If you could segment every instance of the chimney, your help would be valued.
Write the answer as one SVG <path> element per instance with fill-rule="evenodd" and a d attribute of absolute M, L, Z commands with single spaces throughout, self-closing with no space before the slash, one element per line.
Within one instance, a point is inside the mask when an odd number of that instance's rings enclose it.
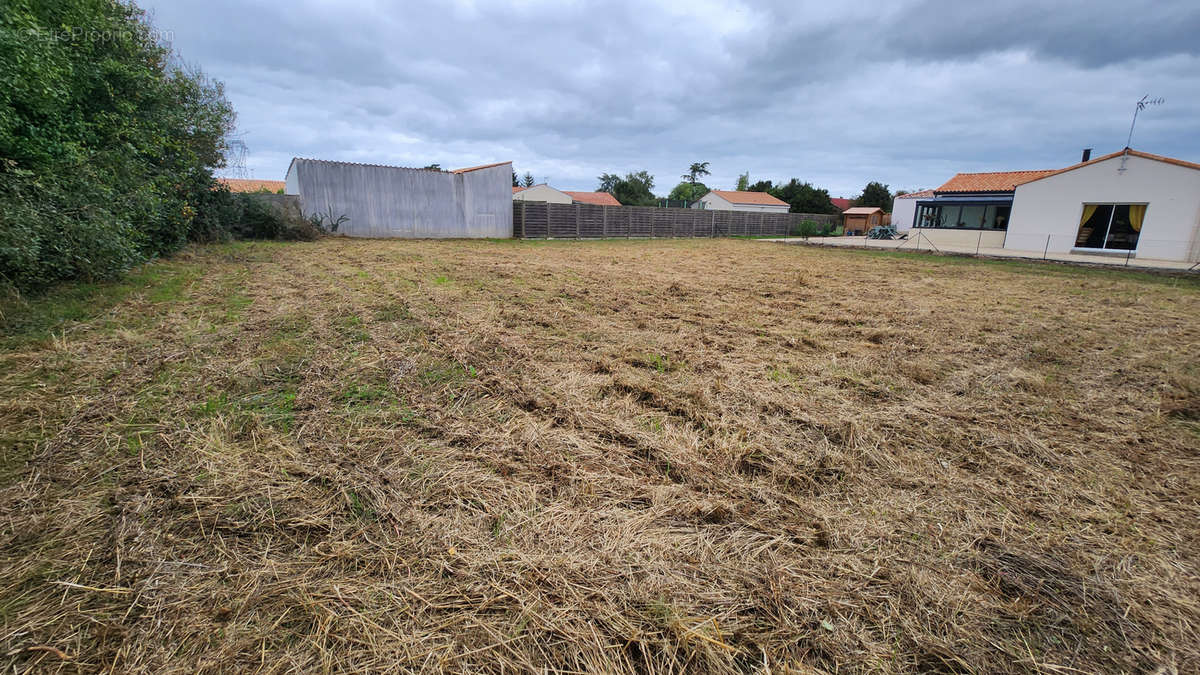
<path fill-rule="evenodd" d="M 1087 162 L 1091 159 L 1092 148 L 1087 148 L 1082 151 L 1082 157 L 1081 162 Z"/>

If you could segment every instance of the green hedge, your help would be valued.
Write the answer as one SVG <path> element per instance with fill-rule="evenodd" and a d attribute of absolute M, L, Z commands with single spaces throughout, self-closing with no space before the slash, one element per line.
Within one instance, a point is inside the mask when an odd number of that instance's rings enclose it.
<path fill-rule="evenodd" d="M 214 189 L 212 170 L 223 165 L 225 140 L 235 120 L 221 84 L 181 64 L 160 41 L 139 7 L 113 0 L 5 0 L 0 11 L 0 282 L 26 291 L 66 279 L 92 280 L 115 277 L 139 262 L 178 250 L 190 237 L 211 239 L 223 226 L 218 211 L 236 208 L 237 199 Z M 257 233 L 271 228 L 243 209 L 238 223 L 224 226 L 232 236 L 236 225 Z"/>

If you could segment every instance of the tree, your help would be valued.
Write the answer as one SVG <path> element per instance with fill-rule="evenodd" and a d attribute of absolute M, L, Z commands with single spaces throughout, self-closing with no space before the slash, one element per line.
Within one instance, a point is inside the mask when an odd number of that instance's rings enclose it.
<path fill-rule="evenodd" d="M 653 206 L 657 203 L 652 191 L 654 184 L 654 178 L 646 170 L 635 172 L 630 172 L 623 178 L 615 174 L 605 173 L 597 178 L 600 182 L 597 191 L 611 193 L 622 205 L 645 206 Z"/>
<path fill-rule="evenodd" d="M 185 65 L 159 40 L 141 10 L 131 3 L 88 0 L 59 0 L 55 2 L 8 2 L 0 12 L 0 277 L 0 283 L 31 290 L 61 279 L 95 279 L 112 277 L 149 258 L 174 252 L 193 235 L 196 216 L 214 190 L 213 169 L 222 168 L 235 115 L 220 83 Z M 105 36 L 101 39 L 60 39 L 67 27 L 83 36 Z"/>
<path fill-rule="evenodd" d="M 886 212 L 890 212 L 892 207 L 893 197 L 889 190 L 889 186 L 875 181 L 871 181 L 865 186 L 863 192 L 855 201 L 855 206 L 878 207 L 882 209 Z"/>
<path fill-rule="evenodd" d="M 535 178 L 531 172 L 525 172 L 523 179 L 523 186 L 527 188 L 533 187 L 535 184 Z"/>
<path fill-rule="evenodd" d="M 429 170 L 435 170 L 440 171 L 441 169 L 440 163 L 432 163 L 422 168 Z"/>
<path fill-rule="evenodd" d="M 749 185 L 746 189 L 747 191 L 756 192 L 771 192 L 773 188 L 772 180 L 761 180 Z"/>
<path fill-rule="evenodd" d="M 736 186 L 736 191 L 748 191 L 749 183 L 749 172 L 739 175 Z"/>
<path fill-rule="evenodd" d="M 514 169 L 512 172 L 512 187 L 520 187 L 520 182 L 518 176 Z"/>
<path fill-rule="evenodd" d="M 826 189 L 816 188 L 807 182 L 802 182 L 793 177 L 788 183 L 767 190 L 774 196 L 789 204 L 789 211 L 795 213 L 837 213 Z"/>
<path fill-rule="evenodd" d="M 685 182 L 681 182 L 668 194 L 668 199 L 674 201 L 683 201 L 692 202 L 708 193 L 709 189 L 704 183 L 698 182 L 694 183 Z"/>
<path fill-rule="evenodd" d="M 711 175 L 708 169 L 709 162 L 698 162 L 690 165 L 687 173 L 683 174 L 681 177 L 689 182 L 693 188 L 688 198 L 690 201 L 704 195 L 703 193 L 697 194 L 694 188 L 697 183 L 697 179 L 702 176 Z"/>

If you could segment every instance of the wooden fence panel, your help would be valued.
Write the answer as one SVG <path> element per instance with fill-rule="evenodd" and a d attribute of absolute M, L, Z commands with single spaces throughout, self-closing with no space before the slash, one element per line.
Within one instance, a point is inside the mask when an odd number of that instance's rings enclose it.
<path fill-rule="evenodd" d="M 643 207 L 609 207 L 586 204 L 557 204 L 518 201 L 513 203 L 513 236 L 519 238 L 537 238 L 670 237 L 754 236 L 787 236 L 802 222 L 810 220 L 819 223 L 836 224 L 839 216 L 827 214 L 799 214 Z"/>

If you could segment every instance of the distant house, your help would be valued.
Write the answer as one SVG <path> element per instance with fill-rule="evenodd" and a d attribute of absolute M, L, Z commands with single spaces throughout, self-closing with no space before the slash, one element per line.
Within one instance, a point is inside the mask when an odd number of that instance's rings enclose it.
<path fill-rule="evenodd" d="M 621 206 L 620 202 L 611 194 L 606 192 L 594 192 L 566 191 L 565 194 L 570 195 L 575 203 L 589 204 L 605 206 Z"/>
<path fill-rule="evenodd" d="M 917 200 L 933 198 L 935 193 L 931 190 L 923 191 L 899 195 L 894 198 L 891 216 L 891 224 L 897 231 L 904 231 L 912 228 L 916 213 Z"/>
<path fill-rule="evenodd" d="M 1040 252 L 1110 254 L 1185 261 L 1200 261 L 1200 164 L 1125 148 L 1092 160 L 1087 150 L 1080 162 L 1062 169 L 981 173 L 959 173 L 934 191 L 932 197 L 917 198 L 913 225 L 934 244 L 973 245 Z"/>
<path fill-rule="evenodd" d="M 242 193 L 260 193 L 264 192 L 273 193 L 283 193 L 285 190 L 285 181 L 269 180 L 244 179 L 228 178 L 218 178 L 217 180 L 228 187 L 231 192 Z"/>
<path fill-rule="evenodd" d="M 565 204 L 570 204 L 574 201 L 572 197 L 566 193 L 553 188 L 546 184 L 539 184 L 529 187 L 513 187 L 513 193 L 512 197 L 513 201 L 526 201 Z"/>
<path fill-rule="evenodd" d="M 540 184 L 528 188 L 522 187 L 512 187 L 513 193 L 512 197 L 514 201 L 524 201 L 569 204 L 574 203 L 607 206 L 621 206 L 620 202 L 611 194 L 604 192 L 561 191 L 544 184 Z"/>
<path fill-rule="evenodd" d="M 765 192 L 735 191 L 711 190 L 693 204 L 691 208 L 776 213 L 787 213 L 790 207 L 788 203 L 778 199 Z"/>
<path fill-rule="evenodd" d="M 844 236 L 859 236 L 866 235 L 874 227 L 884 224 L 885 215 L 882 209 L 878 207 L 852 207 L 842 212 Z"/>
<path fill-rule="evenodd" d="M 830 200 L 840 213 L 852 207 L 854 200 L 845 198 L 831 198 Z"/>

